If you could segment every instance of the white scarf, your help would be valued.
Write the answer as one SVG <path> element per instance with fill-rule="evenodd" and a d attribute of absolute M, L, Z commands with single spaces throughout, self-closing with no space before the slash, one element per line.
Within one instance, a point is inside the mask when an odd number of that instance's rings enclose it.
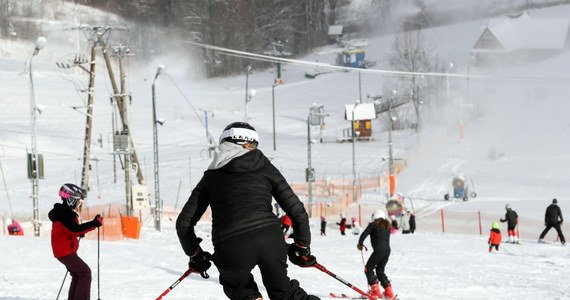
<path fill-rule="evenodd" d="M 208 170 L 213 170 L 221 168 L 234 158 L 244 155 L 250 151 L 244 148 L 240 145 L 235 144 L 231 142 L 222 142 L 219 146 L 219 152 L 215 153 L 214 159 L 208 168 Z"/>

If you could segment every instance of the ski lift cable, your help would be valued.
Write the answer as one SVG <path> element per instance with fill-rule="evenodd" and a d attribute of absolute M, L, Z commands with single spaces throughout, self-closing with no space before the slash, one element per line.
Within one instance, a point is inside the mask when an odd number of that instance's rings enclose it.
<path fill-rule="evenodd" d="M 366 74 L 382 75 L 401 76 L 424 76 L 450 78 L 463 78 L 489 80 L 526 81 L 531 81 L 535 82 L 540 81 L 552 82 L 566 84 L 570 83 L 570 78 L 556 77 L 538 77 L 485 75 L 454 73 L 428 72 L 415 72 L 391 70 L 379 69 L 365 69 L 339 66 L 295 59 L 277 57 L 237 50 L 189 41 L 184 41 L 184 43 L 194 46 L 212 50 L 218 51 L 222 54 L 227 55 L 231 54 L 235 56 L 239 55 L 241 57 L 255 60 L 277 62 L 316 67 L 328 69 L 332 69 L 346 71 L 360 72 Z"/>
<path fill-rule="evenodd" d="M 205 129 L 208 130 L 208 136 L 212 136 L 205 124 L 205 120 L 203 120 L 201 114 L 199 114 L 197 110 L 184 93 L 169 74 L 165 73 L 164 75 L 168 78 L 181 95 L 188 105 L 190 106 L 198 120 Z"/>

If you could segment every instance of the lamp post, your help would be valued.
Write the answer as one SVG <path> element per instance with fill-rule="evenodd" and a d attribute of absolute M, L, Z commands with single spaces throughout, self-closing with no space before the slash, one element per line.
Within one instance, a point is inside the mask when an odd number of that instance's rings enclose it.
<path fill-rule="evenodd" d="M 275 152 L 276 150 L 276 135 L 275 108 L 275 87 L 279 84 L 274 83 L 272 86 L 272 114 L 273 132 L 273 148 Z"/>
<path fill-rule="evenodd" d="M 449 68 L 447 69 L 446 76 L 446 99 L 448 103 L 450 100 L 450 89 L 449 74 L 453 68 L 454 67 L 454 63 L 452 62 L 449 63 Z"/>
<path fill-rule="evenodd" d="M 306 172 L 306 180 L 308 184 L 308 204 L 309 208 L 308 213 L 309 218 L 313 217 L 312 216 L 312 204 L 313 200 L 312 189 L 312 182 L 314 182 L 314 170 L 311 165 L 311 135 L 310 130 L 311 122 L 310 124 L 311 117 L 311 113 L 308 114 L 307 120 L 308 136 L 307 134 L 308 140 L 307 138 L 308 146 L 308 164 Z"/>
<path fill-rule="evenodd" d="M 211 158 L 211 154 L 214 146 L 213 139 L 210 134 L 209 131 L 208 115 L 211 115 L 213 118 L 214 114 L 213 111 L 212 111 L 205 109 L 199 109 L 199 110 L 204 112 L 205 126 L 206 140 L 207 138 L 208 154 L 209 158 Z"/>
<path fill-rule="evenodd" d="M 249 84 L 248 82 L 249 74 L 251 70 L 251 66 L 248 66 L 246 70 L 246 76 L 245 95 L 245 104 L 244 121 L 247 122 L 248 122 L 248 104 L 254 96 L 256 92 L 254 89 L 249 90 Z"/>
<path fill-rule="evenodd" d="M 156 105 L 156 92 L 155 87 L 156 81 L 158 77 L 161 73 L 164 68 L 164 65 L 158 65 L 155 76 L 152 85 L 152 98 L 153 120 L 153 142 L 154 164 L 154 174 L 155 196 L 155 228 L 157 231 L 161 231 L 161 217 L 162 205 L 160 199 L 159 172 L 158 138 L 157 133 L 157 128 Z"/>
<path fill-rule="evenodd" d="M 358 204 L 359 224 L 361 224 L 361 212 L 360 201 L 358 197 L 357 199 L 356 186 L 356 170 L 355 149 L 356 138 L 355 127 L 355 111 L 358 106 L 360 103 L 360 101 L 356 101 L 352 111 L 351 125 L 352 133 L 352 169 L 353 177 L 352 186 L 353 202 L 358 199 Z"/>
<path fill-rule="evenodd" d="M 393 152 L 392 145 L 392 127 L 393 123 L 392 110 L 392 104 L 393 100 L 397 93 L 397 91 L 393 89 L 392 94 L 392 95 L 389 99 L 389 106 L 388 113 L 389 121 L 388 119 L 389 124 L 388 129 L 389 127 L 388 135 L 389 157 L 389 176 L 390 196 L 394 195 L 395 189 L 394 164 Z"/>
<path fill-rule="evenodd" d="M 30 57 L 27 62 L 29 73 L 30 99 L 32 136 L 31 137 L 31 166 L 32 194 L 33 204 L 34 234 L 36 237 L 40 237 L 39 203 L 38 195 L 39 191 L 39 167 L 37 154 L 36 135 L 36 113 L 38 109 L 35 103 L 35 95 L 33 79 L 32 62 L 33 57 L 37 55 L 40 50 L 44 48 L 47 41 L 45 37 L 39 37 L 36 41 L 34 52 Z"/>

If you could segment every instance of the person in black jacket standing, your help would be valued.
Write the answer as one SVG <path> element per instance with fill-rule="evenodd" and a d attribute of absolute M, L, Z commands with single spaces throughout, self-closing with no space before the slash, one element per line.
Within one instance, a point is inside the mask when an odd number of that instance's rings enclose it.
<path fill-rule="evenodd" d="M 385 273 L 385 268 L 391 252 L 390 241 L 391 222 L 383 210 L 377 210 L 372 215 L 371 219 L 372 221 L 361 234 L 357 246 L 358 251 L 364 249 L 364 240 L 370 235 L 371 244 L 373 251 L 365 265 L 365 273 L 370 289 L 370 294 L 379 298 L 394 299 L 394 296 L 391 284 Z M 384 289 L 384 294 L 383 296 L 379 286 L 381 284 Z"/>
<path fill-rule="evenodd" d="M 539 238 L 539 243 L 544 243 L 544 238 L 545 236 L 551 228 L 555 228 L 561 241 L 562 245 L 565 245 L 565 238 L 562 232 L 560 227 L 563 222 L 563 219 L 561 211 L 557 204 L 558 203 L 557 199 L 553 199 L 552 204 L 547 207 L 545 215 L 545 225 L 546 227 L 541 234 Z"/>
<path fill-rule="evenodd" d="M 205 277 L 212 260 L 219 271 L 219 281 L 223 288 L 225 295 L 230 299 L 263 299 L 251 271 L 254 267 L 258 265 L 269 299 L 289 299 L 302 300 L 319 298 L 307 294 L 299 285 L 298 280 L 291 280 L 287 275 L 287 254 L 291 262 L 302 267 L 310 267 L 317 261 L 310 251 L 311 237 L 308 216 L 302 203 L 292 190 L 283 176 L 257 147 L 259 141 L 257 131 L 246 122 L 237 122 L 227 125 L 220 138 L 219 151 L 188 199 L 176 221 L 177 234 L 184 252 L 190 257 L 189 268 Z M 196 236 L 194 228 L 208 207 L 212 209 L 212 241 L 214 248 L 214 254 L 203 251 L 199 245 L 201 239 Z M 272 211 L 272 196 L 291 220 L 294 231 L 294 243 L 287 247 L 280 226 L 280 220 Z"/>
<path fill-rule="evenodd" d="M 516 230 L 515 230 L 518 223 L 518 214 L 511 208 L 510 204 L 506 204 L 505 207 L 506 211 L 505 218 L 501 219 L 500 218 L 500 222 L 507 222 L 509 240 L 507 242 L 511 243 L 515 243 L 517 244 L 519 243 L 517 235 Z"/>

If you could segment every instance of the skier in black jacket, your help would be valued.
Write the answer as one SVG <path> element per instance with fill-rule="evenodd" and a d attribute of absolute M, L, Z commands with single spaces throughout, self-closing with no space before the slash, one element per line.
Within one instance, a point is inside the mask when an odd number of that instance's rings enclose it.
<path fill-rule="evenodd" d="M 371 219 L 372 221 L 361 234 L 357 245 L 357 249 L 362 251 L 364 240 L 370 235 L 371 244 L 373 251 L 365 265 L 365 273 L 370 289 L 371 294 L 379 298 L 394 299 L 394 296 L 391 284 L 385 273 L 385 267 L 388 261 L 391 252 L 390 241 L 391 222 L 388 218 L 383 210 L 377 210 L 372 215 Z M 380 283 L 384 289 L 384 295 L 382 295 L 379 285 Z"/>
<path fill-rule="evenodd" d="M 263 299 L 250 271 L 258 265 L 269 299 L 289 299 L 302 300 L 319 298 L 307 294 L 299 285 L 298 280 L 291 280 L 287 275 L 287 254 L 292 263 L 308 268 L 317 262 L 310 252 L 311 239 L 308 216 L 302 203 L 294 193 L 285 179 L 257 147 L 258 143 L 258 134 L 252 126 L 244 122 L 237 122 L 227 125 L 220 138 L 219 152 L 191 194 L 176 221 L 177 234 L 184 251 L 190 258 L 189 267 L 206 278 L 211 259 L 219 271 L 219 281 L 228 299 Z M 215 253 L 211 255 L 203 251 L 199 245 L 201 239 L 196 236 L 194 228 L 208 207 L 212 209 L 212 241 Z M 287 247 L 280 226 L 280 220 L 272 211 L 272 196 L 291 219 L 295 235 L 293 244 Z"/>
<path fill-rule="evenodd" d="M 552 204 L 547 207 L 545 214 L 545 225 L 546 227 L 541 234 L 539 238 L 539 243 L 543 243 L 545 236 L 551 228 L 555 228 L 561 241 L 562 245 L 565 245 L 565 238 L 562 232 L 560 227 L 563 222 L 563 219 L 560 207 L 556 204 L 558 203 L 557 199 L 553 199 Z"/>
<path fill-rule="evenodd" d="M 506 211 L 505 218 L 501 219 L 500 218 L 500 222 L 507 222 L 509 242 L 512 243 L 519 243 L 517 235 L 515 230 L 518 223 L 518 214 L 511 208 L 510 204 L 506 204 L 505 207 Z"/>

